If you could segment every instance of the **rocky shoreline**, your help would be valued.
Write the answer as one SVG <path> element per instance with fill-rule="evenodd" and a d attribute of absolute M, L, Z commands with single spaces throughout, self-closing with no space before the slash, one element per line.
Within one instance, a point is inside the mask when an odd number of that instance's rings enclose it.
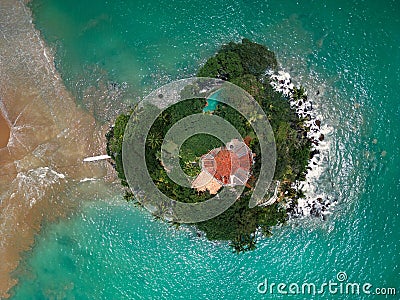
<path fill-rule="evenodd" d="M 291 187 L 297 191 L 302 191 L 305 196 L 299 199 L 289 199 L 286 206 L 288 212 L 289 218 L 296 218 L 306 216 L 312 216 L 325 219 L 330 212 L 329 210 L 334 204 L 329 201 L 326 195 L 316 192 L 316 186 L 321 175 L 326 167 L 324 163 L 327 159 L 327 155 L 325 150 L 329 150 L 329 141 L 326 140 L 326 136 L 331 130 L 325 125 L 324 125 L 313 106 L 314 101 L 308 96 L 306 91 L 301 87 L 293 84 L 290 74 L 281 70 L 276 73 L 272 72 L 267 72 L 265 76 L 269 77 L 270 85 L 277 91 L 282 93 L 290 102 L 290 106 L 295 110 L 300 119 L 304 119 L 307 132 L 307 138 L 312 142 L 312 147 L 311 158 L 307 167 L 306 181 L 294 182 Z"/>

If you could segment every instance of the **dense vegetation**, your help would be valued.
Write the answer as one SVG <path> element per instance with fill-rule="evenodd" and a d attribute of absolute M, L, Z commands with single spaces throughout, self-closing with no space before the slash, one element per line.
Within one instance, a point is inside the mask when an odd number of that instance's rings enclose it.
<path fill-rule="evenodd" d="M 265 207 L 257 207 L 250 209 L 248 205 L 252 190 L 246 187 L 240 198 L 227 210 L 222 214 L 210 220 L 196 224 L 199 230 L 203 231 L 209 240 L 228 240 L 236 253 L 255 249 L 257 237 L 256 233 L 258 229 L 266 236 L 270 235 L 272 226 L 285 223 L 286 211 L 283 205 L 285 192 L 293 199 L 299 196 L 290 186 L 292 182 L 304 179 L 307 164 L 310 157 L 311 142 L 306 137 L 306 129 L 304 123 L 290 107 L 288 99 L 273 90 L 268 81 L 264 76 L 266 70 L 276 70 L 277 62 L 274 53 L 263 46 L 245 39 L 240 43 L 230 43 L 223 46 L 214 57 L 210 58 L 198 72 L 198 76 L 222 78 L 231 82 L 241 87 L 251 94 L 264 110 L 274 131 L 277 149 L 277 163 L 274 179 L 282 182 L 279 201 L 272 205 Z M 153 124 L 146 141 L 146 161 L 149 172 L 154 182 L 163 193 L 172 198 L 184 202 L 197 202 L 206 200 L 211 196 L 208 192 L 200 193 L 192 189 L 180 186 L 171 181 L 160 162 L 160 151 L 163 138 L 172 125 L 182 118 L 192 114 L 201 112 L 205 104 L 205 99 L 193 99 L 180 102 L 164 111 Z M 187 140 L 181 148 L 181 166 L 188 175 L 193 176 L 199 173 L 198 161 L 201 155 L 216 147 L 220 146 L 220 141 L 205 134 L 199 134 Z M 252 150 L 257 156 L 252 172 L 253 176 L 251 180 L 255 182 L 259 169 L 261 155 L 256 137 L 251 126 L 242 115 L 229 106 L 219 103 L 214 113 L 230 122 L 239 132 L 244 137 L 248 136 L 252 138 L 251 146 Z M 128 114 L 118 116 L 114 127 L 107 135 L 108 145 L 107 149 L 108 153 L 114 160 L 115 166 L 123 185 L 127 185 L 123 171 L 122 160 L 122 140 L 124 129 L 129 118 Z M 302 97 L 303 90 L 299 89 L 296 94 Z M 125 198 L 132 199 L 132 195 L 128 193 Z"/>
<path fill-rule="evenodd" d="M 179 152 L 180 160 L 180 164 L 183 171 L 189 176 L 193 177 L 198 175 L 201 171 L 201 167 L 199 162 L 199 158 L 204 154 L 208 152 L 212 149 L 217 148 L 223 146 L 223 144 L 220 140 L 213 136 L 206 134 L 197 134 L 187 139 L 182 145 Z"/>
<path fill-rule="evenodd" d="M 109 131 L 106 135 L 107 143 L 107 153 L 112 159 L 114 163 L 113 164 L 117 172 L 118 176 L 121 180 L 121 184 L 126 187 L 128 187 L 123 167 L 122 156 L 122 148 L 124 132 L 127 125 L 130 117 L 130 113 L 126 114 L 122 114 L 118 116 L 113 127 Z"/>

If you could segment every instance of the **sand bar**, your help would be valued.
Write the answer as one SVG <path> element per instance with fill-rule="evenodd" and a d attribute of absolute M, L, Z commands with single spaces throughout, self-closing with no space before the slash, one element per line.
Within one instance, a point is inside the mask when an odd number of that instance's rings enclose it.
<path fill-rule="evenodd" d="M 18 265 L 23 252 L 30 249 L 34 242 L 34 237 L 39 231 L 43 222 L 52 221 L 65 216 L 70 211 L 75 209 L 77 203 L 73 199 L 90 198 L 80 186 L 80 180 L 87 178 L 101 179 L 113 177 L 113 173 L 106 161 L 83 163 L 83 159 L 101 153 L 105 153 L 104 135 L 109 125 L 100 127 L 90 114 L 77 107 L 73 98 L 66 89 L 54 65 L 52 53 L 41 39 L 32 22 L 31 14 L 22 1 L 14 0 L 3 0 L 0 9 L 1 32 L 0 37 L 0 107 L 10 126 L 10 133 L 7 146 L 0 149 L 0 299 L 9 297 L 10 288 L 18 282 L 11 275 Z"/>
<path fill-rule="evenodd" d="M 6 147 L 9 139 L 10 133 L 9 123 L 8 125 L 8 123 L 0 111 L 0 148 Z"/>

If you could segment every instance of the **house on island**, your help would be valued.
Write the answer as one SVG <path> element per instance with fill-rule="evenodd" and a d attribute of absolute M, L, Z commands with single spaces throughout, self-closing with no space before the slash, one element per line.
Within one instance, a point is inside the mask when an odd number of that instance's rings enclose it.
<path fill-rule="evenodd" d="M 201 164 L 202 170 L 200 174 L 196 177 L 192 183 L 192 187 L 201 192 L 208 190 L 212 194 L 216 194 L 222 186 L 230 186 L 245 185 L 250 176 L 251 167 L 254 161 L 255 154 L 253 154 L 250 148 L 244 142 L 234 139 L 227 143 L 225 147 L 216 148 L 201 157 Z"/>

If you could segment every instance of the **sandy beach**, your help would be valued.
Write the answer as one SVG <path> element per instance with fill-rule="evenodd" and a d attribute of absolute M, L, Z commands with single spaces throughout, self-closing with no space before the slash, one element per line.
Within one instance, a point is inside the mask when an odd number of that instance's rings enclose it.
<path fill-rule="evenodd" d="M 10 133 L 10 130 L 7 122 L 3 116 L 1 112 L 0 113 L 0 148 L 2 148 L 6 146 L 8 142 Z"/>
<path fill-rule="evenodd" d="M 76 207 L 77 203 L 71 200 L 72 195 L 83 178 L 113 178 L 113 171 L 105 161 L 84 163 L 83 158 L 105 153 L 104 135 L 108 125 L 101 127 L 90 114 L 77 107 L 74 100 L 65 87 L 55 68 L 51 52 L 45 45 L 33 25 L 30 12 L 20 0 L 4 0 L 0 9 L 2 32 L 0 40 L 0 101 L 2 114 L 0 118 L 0 218 L 0 298 L 7 298 L 11 287 L 16 284 L 16 279 L 11 275 L 18 265 L 23 252 L 30 249 L 34 242 L 34 237 L 40 230 L 42 224 L 65 216 Z M 6 131 L 10 123 L 10 133 Z"/>

